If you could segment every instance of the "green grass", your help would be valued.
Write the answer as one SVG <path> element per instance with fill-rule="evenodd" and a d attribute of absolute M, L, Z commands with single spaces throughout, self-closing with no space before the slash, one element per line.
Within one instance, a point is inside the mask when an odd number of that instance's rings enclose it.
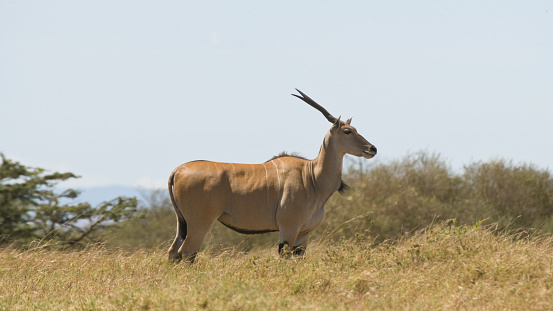
<path fill-rule="evenodd" d="M 167 263 L 165 250 L 135 251 L 113 251 L 97 245 L 78 251 L 60 251 L 45 247 L 35 247 L 29 250 L 6 248 L 0 249 L 0 310 L 284 310 L 288 309 L 331 310 L 544 310 L 553 308 L 553 239 L 549 236 L 523 236 L 498 232 L 489 227 L 469 226 L 450 226 L 444 223 L 395 241 L 376 244 L 371 240 L 355 240 L 327 241 L 309 246 L 306 258 L 281 259 L 276 254 L 276 248 L 258 248 L 246 253 L 234 248 L 221 249 L 209 248 L 199 254 L 195 265 Z"/>

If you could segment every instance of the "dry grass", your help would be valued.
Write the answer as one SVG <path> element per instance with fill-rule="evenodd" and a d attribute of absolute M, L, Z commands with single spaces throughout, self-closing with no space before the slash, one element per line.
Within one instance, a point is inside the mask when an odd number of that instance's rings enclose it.
<path fill-rule="evenodd" d="M 475 226 L 450 227 L 442 223 L 398 242 L 374 245 L 371 241 L 345 241 L 312 245 L 306 258 L 284 260 L 277 257 L 275 249 L 257 250 L 245 253 L 230 249 L 223 251 L 208 250 L 199 254 L 196 265 L 173 265 L 167 262 L 164 251 L 113 252 L 97 245 L 81 251 L 58 251 L 40 247 L 25 251 L 9 248 L 0 249 L 0 310 L 278 310 L 291 309 L 326 310 L 521 310 L 544 310 L 553 308 L 553 239 L 547 236 L 522 238 Z"/>

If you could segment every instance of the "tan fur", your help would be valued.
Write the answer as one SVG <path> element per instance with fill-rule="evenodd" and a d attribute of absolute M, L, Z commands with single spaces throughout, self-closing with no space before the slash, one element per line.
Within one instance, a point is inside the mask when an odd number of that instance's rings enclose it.
<path fill-rule="evenodd" d="M 249 233 L 258 233 L 279 230 L 280 242 L 295 247 L 306 244 L 309 233 L 323 222 L 325 214 L 324 204 L 341 185 L 342 160 L 346 153 L 371 159 L 376 153 L 376 148 L 366 140 L 350 125 L 351 119 L 343 123 L 338 117 L 326 135 L 317 158 L 313 160 L 306 160 L 291 156 L 279 157 L 262 164 L 243 164 L 202 161 L 189 162 L 178 167 L 173 171 L 169 180 L 169 190 L 179 223 L 187 226 L 185 230 L 186 239 L 178 226 L 176 238 L 169 250 L 169 259 L 176 260 L 183 258 L 193 258 L 201 246 L 202 242 L 216 220 L 240 232 Z"/>

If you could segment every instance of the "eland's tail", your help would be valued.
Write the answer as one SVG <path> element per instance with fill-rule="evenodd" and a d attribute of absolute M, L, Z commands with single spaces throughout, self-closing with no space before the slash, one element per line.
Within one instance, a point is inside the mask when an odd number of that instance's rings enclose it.
<path fill-rule="evenodd" d="M 171 201 L 176 214 L 177 219 L 178 223 L 178 233 L 183 242 L 187 235 L 187 223 L 178 206 L 174 197 L 173 191 L 174 181 L 176 171 L 177 170 L 173 171 L 169 179 L 168 185 L 168 189 Z"/>

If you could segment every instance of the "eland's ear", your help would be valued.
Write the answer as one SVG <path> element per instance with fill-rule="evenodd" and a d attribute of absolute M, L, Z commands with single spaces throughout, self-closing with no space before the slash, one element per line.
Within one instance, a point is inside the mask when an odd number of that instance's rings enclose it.
<path fill-rule="evenodd" d="M 332 131 L 334 131 L 340 128 L 342 123 L 341 118 L 341 116 L 339 116 L 333 124 L 331 128 Z"/>
<path fill-rule="evenodd" d="M 350 125 L 352 120 L 352 117 L 350 117 L 345 123 L 346 125 Z"/>

